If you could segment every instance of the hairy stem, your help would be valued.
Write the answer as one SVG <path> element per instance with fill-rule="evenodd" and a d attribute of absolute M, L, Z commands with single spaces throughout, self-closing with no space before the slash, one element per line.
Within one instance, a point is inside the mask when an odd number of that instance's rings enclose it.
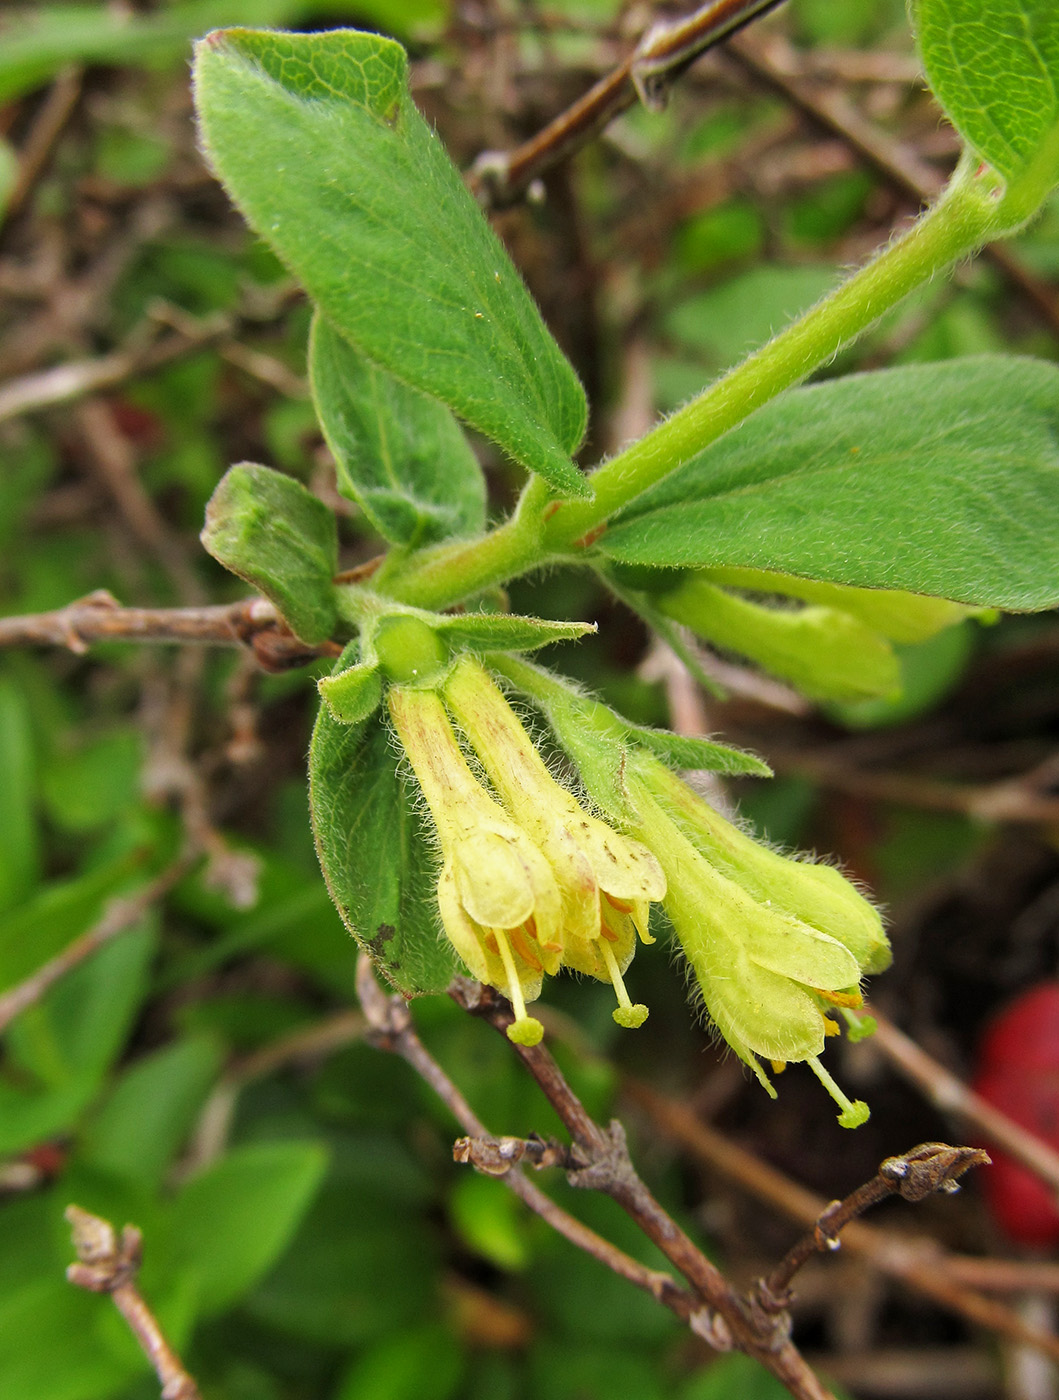
<path fill-rule="evenodd" d="M 965 157 L 941 199 L 906 232 L 816 306 L 698 397 L 591 474 L 592 501 L 554 501 L 541 481 L 530 482 L 513 517 L 477 541 L 446 546 L 408 561 L 388 582 L 395 597 L 427 607 L 446 607 L 482 588 L 497 584 L 588 545 L 614 514 L 691 459 L 782 391 L 798 383 L 856 338 L 909 293 L 1008 228 L 1007 209 L 996 199 L 995 176 L 974 171 Z"/>

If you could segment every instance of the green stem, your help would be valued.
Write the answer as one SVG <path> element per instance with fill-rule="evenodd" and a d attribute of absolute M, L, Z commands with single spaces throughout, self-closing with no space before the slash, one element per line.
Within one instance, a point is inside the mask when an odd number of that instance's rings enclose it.
<path fill-rule="evenodd" d="M 563 502 L 546 523 L 543 543 L 555 552 L 567 548 L 606 521 L 610 516 L 703 450 L 779 393 L 794 385 L 831 358 L 913 290 L 982 244 L 997 222 L 997 205 L 991 187 L 986 191 L 965 162 L 957 172 L 942 198 L 903 235 L 801 318 L 674 415 L 596 471 L 591 478 L 595 498 L 588 502 Z"/>
<path fill-rule="evenodd" d="M 481 590 L 529 571 L 546 561 L 542 540 L 543 514 L 549 500 L 549 488 L 540 478 L 532 477 L 524 490 L 515 512 L 498 527 L 478 539 L 440 546 L 420 553 L 386 579 L 386 591 L 393 598 L 412 605 L 432 609 L 446 608 Z"/>
<path fill-rule="evenodd" d="M 761 406 L 823 365 L 911 291 L 1009 228 L 1015 211 L 1002 208 L 994 172 L 976 173 L 973 160 L 965 155 L 944 194 L 909 230 L 810 311 L 683 408 L 592 474 L 593 500 L 555 502 L 543 482 L 531 479 L 512 518 L 479 540 L 445 546 L 416 556 L 387 579 L 387 591 L 402 601 L 433 609 L 448 606 L 487 586 L 500 584 L 583 545 L 612 515 L 703 450 Z"/>

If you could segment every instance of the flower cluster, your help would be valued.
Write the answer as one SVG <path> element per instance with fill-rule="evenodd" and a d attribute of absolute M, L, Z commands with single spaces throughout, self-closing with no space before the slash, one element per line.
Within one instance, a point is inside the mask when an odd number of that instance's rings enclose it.
<path fill-rule="evenodd" d="M 660 864 L 644 845 L 619 833 L 590 813 L 552 777 L 514 711 L 483 666 L 464 655 L 439 689 L 392 686 L 387 699 L 392 720 L 434 819 L 443 853 L 437 898 L 444 931 L 473 975 L 508 994 L 516 1014 L 508 1036 L 522 1044 L 536 1044 L 542 1033 L 541 1023 L 527 1013 L 525 1004 L 539 995 L 544 975 L 554 975 L 562 965 L 613 984 L 619 1002 L 614 1018 L 622 1026 L 639 1026 L 647 1016 L 647 1007 L 632 1003 L 622 979 L 634 953 L 637 935 L 649 942 L 649 904 L 665 895 L 666 881 Z M 492 796 L 473 773 L 459 745 L 450 716 L 456 719 L 498 796 Z"/>
<path fill-rule="evenodd" d="M 851 1128 L 867 1118 L 866 1105 L 848 1099 L 819 1061 L 842 1016 L 856 1029 L 862 978 L 887 966 L 891 954 L 877 910 L 833 867 L 784 857 L 725 820 L 652 751 L 680 741 L 624 726 L 608 709 L 547 673 L 507 657 L 500 668 L 545 711 L 562 746 L 578 757 L 583 781 L 630 835 L 601 820 L 553 777 L 521 721 L 485 666 L 469 654 L 404 671 L 387 690 L 389 714 L 434 820 L 443 858 L 436 896 L 443 930 L 473 975 L 507 994 L 516 1014 L 507 1034 L 519 1044 L 537 1044 L 543 1027 L 525 1008 L 541 993 L 543 979 L 565 967 L 612 984 L 617 997 L 615 1020 L 627 1028 L 642 1024 L 648 1009 L 631 1001 L 623 979 L 639 939 L 650 944 L 650 905 L 662 901 L 716 1030 L 774 1095 L 768 1075 L 795 1061 L 806 1061 L 840 1105 L 840 1123 Z M 702 753 L 749 761 L 703 741 Z"/>
<path fill-rule="evenodd" d="M 867 1106 L 849 1101 L 819 1061 L 827 1037 L 840 1033 L 833 1013 L 861 1007 L 860 979 L 867 973 L 881 970 L 889 963 L 889 949 L 877 911 L 833 868 L 785 858 L 762 846 L 731 825 L 658 761 L 643 755 L 632 762 L 629 777 L 630 792 L 639 817 L 638 831 L 659 856 L 669 882 L 665 906 L 695 977 L 711 1022 L 740 1058 L 751 1067 L 769 1094 L 775 1094 L 760 1060 L 764 1059 L 777 1073 L 790 1061 L 806 1061 L 838 1102 L 842 1126 L 855 1127 L 868 1118 Z"/>

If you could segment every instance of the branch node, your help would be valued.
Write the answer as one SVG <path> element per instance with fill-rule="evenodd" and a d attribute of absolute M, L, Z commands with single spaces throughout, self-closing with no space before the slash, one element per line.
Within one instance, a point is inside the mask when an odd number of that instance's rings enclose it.
<path fill-rule="evenodd" d="M 991 1159 L 984 1150 L 967 1147 L 953 1147 L 943 1143 L 929 1142 L 920 1145 L 903 1155 L 886 1159 L 879 1168 L 879 1176 L 891 1189 L 907 1201 L 918 1202 L 937 1192 L 952 1194 L 960 1189 L 958 1178 L 973 1167 L 990 1164 Z"/>
<path fill-rule="evenodd" d="M 640 1183 L 629 1155 L 625 1130 L 620 1122 L 612 1120 L 606 1129 L 600 1131 L 596 1142 L 577 1144 L 570 1152 L 571 1163 L 567 1171 L 568 1181 L 575 1187 L 602 1191 L 612 1195 L 623 1188 L 627 1191 Z"/>
<path fill-rule="evenodd" d="M 712 1309 L 704 1307 L 693 1311 L 687 1320 L 690 1329 L 716 1351 L 722 1353 L 731 1351 L 734 1345 L 734 1341 L 730 1327 L 723 1317 Z"/>

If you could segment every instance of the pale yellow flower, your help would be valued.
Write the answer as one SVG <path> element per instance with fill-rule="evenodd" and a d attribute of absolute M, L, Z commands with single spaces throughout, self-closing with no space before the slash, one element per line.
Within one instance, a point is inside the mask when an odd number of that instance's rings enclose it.
<path fill-rule="evenodd" d="M 636 934 L 649 943 L 649 905 L 663 897 L 667 883 L 659 861 L 642 842 L 626 837 L 590 813 L 552 777 L 521 722 L 487 671 L 471 657 L 462 657 L 443 686 L 445 698 L 508 811 L 547 858 L 558 885 L 561 903 L 560 940 L 562 965 L 613 984 L 619 1003 L 614 1019 L 623 1026 L 641 1025 L 647 1014 L 646 1006 L 632 1003 L 622 979 L 635 951 Z"/>

